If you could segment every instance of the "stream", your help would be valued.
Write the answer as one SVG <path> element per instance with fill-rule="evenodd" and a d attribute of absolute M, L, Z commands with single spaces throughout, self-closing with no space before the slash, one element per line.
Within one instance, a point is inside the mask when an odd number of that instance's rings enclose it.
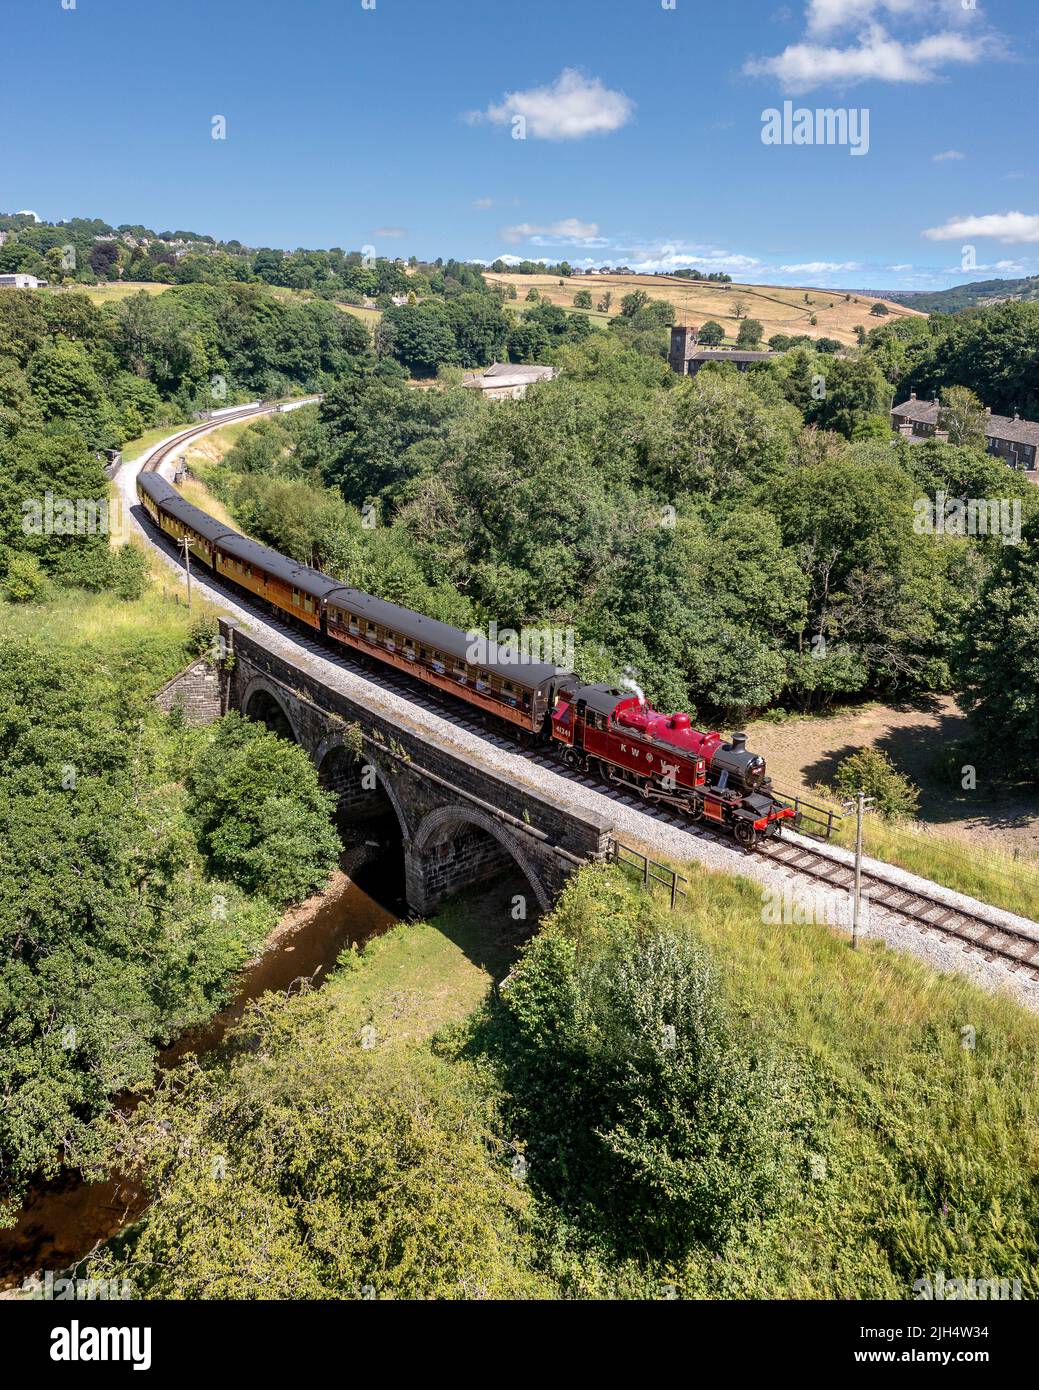
<path fill-rule="evenodd" d="M 402 866 L 385 830 L 370 821 L 344 850 L 336 873 L 325 891 L 288 912 L 268 939 L 264 953 L 242 970 L 234 1000 L 205 1024 L 180 1036 L 157 1056 L 160 1071 L 176 1067 L 189 1052 L 201 1057 L 214 1052 L 251 1002 L 269 991 L 283 992 L 303 978 L 318 988 L 346 946 L 362 944 L 391 927 L 404 911 Z M 148 1204 L 141 1188 L 117 1175 L 89 1184 L 77 1171 L 65 1170 L 53 1179 L 32 1187 L 15 1226 L 0 1232 L 0 1290 L 14 1289 L 36 1271 L 63 1271 L 139 1217 Z M 138 1103 L 138 1096 L 118 1096 L 116 1103 L 128 1111 Z M 377 851 L 376 858 L 365 858 L 372 847 Z"/>

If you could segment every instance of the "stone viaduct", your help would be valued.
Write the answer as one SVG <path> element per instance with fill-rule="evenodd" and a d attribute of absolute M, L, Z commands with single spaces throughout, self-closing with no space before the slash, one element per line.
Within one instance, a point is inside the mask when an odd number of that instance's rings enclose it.
<path fill-rule="evenodd" d="M 160 702 L 169 708 L 179 703 L 189 719 L 206 720 L 233 708 L 293 738 L 311 757 L 325 786 L 339 794 L 341 814 L 349 821 L 383 813 L 391 806 L 399 824 L 404 853 L 406 901 L 416 916 L 429 915 L 456 890 L 496 877 L 513 864 L 522 871 L 540 910 L 549 906 L 570 873 L 585 862 L 606 858 L 611 832 L 610 821 L 539 788 L 513 782 L 495 759 L 440 745 L 427 730 L 366 706 L 343 689 L 301 647 L 298 658 L 286 653 L 284 639 L 271 643 L 228 619 L 221 619 L 222 650 L 229 655 L 218 672 L 207 662 L 196 662 L 160 692 Z"/>

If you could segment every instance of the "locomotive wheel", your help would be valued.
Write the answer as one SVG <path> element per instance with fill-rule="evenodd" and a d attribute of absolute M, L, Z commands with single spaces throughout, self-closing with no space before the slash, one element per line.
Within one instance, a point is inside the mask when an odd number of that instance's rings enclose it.
<path fill-rule="evenodd" d="M 704 811 L 704 804 L 702 799 L 698 798 L 693 798 L 690 802 L 687 808 L 687 813 L 692 821 L 697 822 L 703 819 Z"/>
<path fill-rule="evenodd" d="M 734 826 L 735 838 L 740 844 L 749 849 L 754 847 L 757 837 L 757 833 L 753 825 L 747 821 L 737 820 Z"/>

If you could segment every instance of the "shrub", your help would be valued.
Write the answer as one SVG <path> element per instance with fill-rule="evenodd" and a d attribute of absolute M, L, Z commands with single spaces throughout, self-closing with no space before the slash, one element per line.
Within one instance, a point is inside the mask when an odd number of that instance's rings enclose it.
<path fill-rule="evenodd" d="M 561 898 L 560 907 L 529 948 L 505 997 L 506 1020 L 500 1044 L 506 1082 L 516 1104 L 515 1122 L 526 1145 L 532 1180 L 577 1218 L 627 1250 L 673 1258 L 699 1240 L 715 1249 L 770 1204 L 778 1185 L 782 1157 L 772 1068 L 762 1056 L 753 1054 L 728 1022 L 712 960 L 687 934 L 657 922 L 648 906 L 641 921 L 632 922 L 631 899 L 606 875 L 587 875 Z"/>
<path fill-rule="evenodd" d="M 113 561 L 112 587 L 119 598 L 130 601 L 139 599 L 144 593 L 148 583 L 148 563 L 144 552 L 133 544 L 124 544 L 116 553 Z"/>
<path fill-rule="evenodd" d="M 278 903 L 300 900 L 323 884 L 337 861 L 339 841 L 331 820 L 336 799 L 319 788 L 316 771 L 302 748 L 235 714 L 223 718 L 211 743 L 198 758 L 188 783 L 202 844 L 218 874 L 250 892 L 258 892 Z"/>
<path fill-rule="evenodd" d="M 866 748 L 842 760 L 835 776 L 835 787 L 843 796 L 855 796 L 860 790 L 873 800 L 875 810 L 885 818 L 912 817 L 917 813 L 920 791 L 911 780 L 897 771 L 889 757 L 879 750 Z"/>
<path fill-rule="evenodd" d="M 190 649 L 201 655 L 211 654 L 215 650 L 219 634 L 219 626 L 216 618 L 209 613 L 195 620 L 189 631 L 188 642 Z"/>
<path fill-rule="evenodd" d="M 38 559 L 33 555 L 25 553 L 11 555 L 3 587 L 4 596 L 10 601 L 21 603 L 32 603 L 44 601 L 50 593 L 51 585 Z"/>

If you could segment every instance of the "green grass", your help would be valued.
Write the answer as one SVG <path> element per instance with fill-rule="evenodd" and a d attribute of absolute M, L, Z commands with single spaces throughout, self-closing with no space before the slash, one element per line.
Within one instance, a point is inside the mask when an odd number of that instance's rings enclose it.
<path fill-rule="evenodd" d="M 902 868 L 979 900 L 1039 922 L 1039 862 L 1032 856 L 1008 852 L 991 836 L 976 835 L 970 842 L 913 822 L 903 821 L 886 821 L 868 814 L 864 822 L 864 853 Z M 853 849 L 855 842 L 855 816 L 846 816 L 835 838 L 844 847 Z"/>
<path fill-rule="evenodd" d="M 313 1007 L 335 1020 L 327 1025 L 351 1034 L 366 1024 L 372 1024 L 380 1041 L 394 1046 L 425 1042 L 443 1028 L 467 1017 L 485 1000 L 495 979 L 504 975 L 513 954 L 495 938 L 478 900 L 460 899 L 447 903 L 434 922 L 403 922 L 358 950 L 344 952 L 340 968 L 325 986 Z"/>
<path fill-rule="evenodd" d="M 148 431 L 138 438 L 125 443 L 122 449 L 122 456 L 123 462 L 132 462 L 161 441 L 186 426 L 169 424 Z"/>
<path fill-rule="evenodd" d="M 852 951 L 844 934 L 816 924 L 773 925 L 763 921 L 761 886 L 694 865 L 680 866 L 689 879 L 688 896 L 671 916 L 659 890 L 652 910 L 657 924 L 689 931 L 707 946 L 719 966 L 724 992 L 738 1024 L 778 1057 L 789 1088 L 787 1103 L 793 1139 L 792 1187 L 784 1200 L 720 1258 L 697 1256 L 670 1277 L 682 1296 L 793 1298 L 912 1298 L 913 1280 L 942 1268 L 949 1277 L 1021 1277 L 1024 1298 L 1039 1296 L 1036 1194 L 1039 1190 L 1039 1019 L 1004 996 L 989 995 L 958 975 L 939 974 L 913 958 L 871 941 Z M 561 909 L 591 932 L 610 915 L 597 869 L 584 872 Z M 642 899 L 645 890 L 630 884 L 628 896 Z"/>
<path fill-rule="evenodd" d="M 45 640 L 59 650 L 94 653 L 99 664 L 119 668 L 142 689 L 155 689 L 182 668 L 191 656 L 187 643 L 191 624 L 203 614 L 203 606 L 195 602 L 190 620 L 185 602 L 153 583 L 139 600 L 129 602 L 108 594 L 69 589 L 47 603 L 27 605 L 0 602 L 0 636 L 7 638 L 33 638 Z"/>

